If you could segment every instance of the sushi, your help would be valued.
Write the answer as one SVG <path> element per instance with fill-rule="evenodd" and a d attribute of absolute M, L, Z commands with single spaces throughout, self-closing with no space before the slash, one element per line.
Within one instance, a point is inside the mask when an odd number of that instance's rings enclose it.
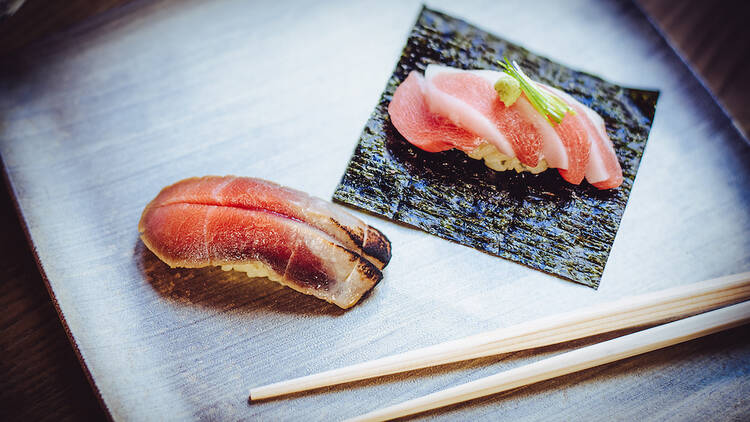
<path fill-rule="evenodd" d="M 562 65 L 450 15 L 423 6 L 410 32 L 401 54 L 365 126 L 332 200 L 420 229 L 432 235 L 592 287 L 599 284 L 647 143 L 659 95 L 658 91 L 623 87 L 597 76 Z M 535 107 L 536 96 L 527 94 L 518 77 L 510 74 L 517 67 L 512 60 L 533 71 L 534 80 L 519 78 L 542 94 L 556 93 L 555 105 L 546 98 L 542 113 Z M 537 82 L 564 89 L 569 95 Z"/>
<path fill-rule="evenodd" d="M 345 309 L 352 306 L 383 277 L 382 271 L 391 258 L 391 243 L 381 232 L 335 205 L 299 191 L 257 178 L 226 176 L 209 176 L 185 179 L 163 189 L 144 209 L 138 227 L 142 241 L 156 256 L 172 267 L 195 268 L 220 265 L 222 269 L 245 272 L 251 277 L 266 277 L 300 292 L 320 298 Z"/>
<path fill-rule="evenodd" d="M 566 93 L 529 79 L 515 64 L 507 63 L 506 72 L 487 70 L 465 70 L 432 64 L 427 66 L 424 75 L 413 70 L 396 90 L 387 109 L 393 125 L 408 142 L 427 152 L 437 152 L 452 149 L 461 150 L 473 159 L 483 159 L 486 165 L 494 170 L 538 173 L 555 167 L 565 181 L 578 185 L 585 179 L 599 189 L 617 188 L 622 182 L 622 170 L 601 117 Z M 555 116 L 548 115 L 540 105 L 540 99 L 560 108 Z"/>

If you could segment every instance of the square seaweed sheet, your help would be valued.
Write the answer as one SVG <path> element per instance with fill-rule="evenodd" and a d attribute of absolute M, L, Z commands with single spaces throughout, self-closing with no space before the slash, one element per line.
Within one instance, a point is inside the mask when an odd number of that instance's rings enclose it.
<path fill-rule="evenodd" d="M 423 7 L 395 69 L 376 107 L 364 129 L 353 156 L 333 196 L 333 200 L 419 228 L 427 232 L 594 288 L 598 286 L 628 198 L 653 121 L 658 92 L 620 87 L 592 75 L 567 68 L 451 16 Z M 390 121 L 387 108 L 396 88 L 413 69 L 422 72 L 429 63 L 438 63 L 466 69 L 499 69 L 498 61 L 505 56 L 515 61 L 534 79 L 562 89 L 603 116 L 623 171 L 624 181 L 620 187 L 612 190 L 599 190 L 585 182 L 577 186 L 566 183 L 553 168 L 537 175 L 512 171 L 497 172 L 457 150 L 431 154 L 412 146 L 399 134 Z"/>

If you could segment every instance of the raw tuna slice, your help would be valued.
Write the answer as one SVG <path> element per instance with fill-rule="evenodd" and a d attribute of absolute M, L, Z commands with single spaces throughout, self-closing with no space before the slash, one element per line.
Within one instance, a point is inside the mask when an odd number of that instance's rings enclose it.
<path fill-rule="evenodd" d="M 600 189 L 610 189 L 618 187 L 622 184 L 623 180 L 622 169 L 618 160 L 612 141 L 607 135 L 604 121 L 600 116 L 588 108 L 577 103 L 575 109 L 580 110 L 581 114 L 585 113 L 588 117 L 587 132 L 592 134 L 592 143 L 591 154 L 586 171 L 586 178 L 589 183 Z"/>
<path fill-rule="evenodd" d="M 139 230 L 144 244 L 161 259 L 172 267 L 201 267 L 215 265 L 247 272 L 252 276 L 265 276 L 301 292 L 313 295 L 344 308 L 350 307 L 382 278 L 381 270 L 390 260 L 390 242 L 380 232 L 335 206 L 306 194 L 259 179 L 209 176 L 184 180 L 166 188 L 145 208 L 139 223 Z"/>
<path fill-rule="evenodd" d="M 582 104 L 565 92 L 549 87 L 548 88 L 565 100 L 575 111 L 579 117 L 588 136 L 591 141 L 590 153 L 584 176 L 588 182 L 599 189 L 611 189 L 620 186 L 623 180 L 622 171 L 620 164 L 617 158 L 613 143 L 607 134 L 604 121 L 597 113 Z"/>
<path fill-rule="evenodd" d="M 549 124 L 542 114 L 539 113 L 528 100 L 525 95 L 521 95 L 511 107 L 516 109 L 518 113 L 530 122 L 542 137 L 542 156 L 547 162 L 549 167 L 561 169 L 567 169 L 570 161 L 569 143 L 563 142 L 558 131 Z"/>
<path fill-rule="evenodd" d="M 491 143 L 502 153 L 511 157 L 517 157 L 520 162 L 530 167 L 536 167 L 541 156 L 543 142 L 542 135 L 534 124 L 521 113 L 518 107 L 507 107 L 502 103 L 493 86 L 483 75 L 439 65 L 428 65 L 425 73 L 426 85 L 425 95 L 431 111 L 446 117 L 458 126 L 476 134 Z"/>
<path fill-rule="evenodd" d="M 558 169 L 561 176 L 568 182 L 576 185 L 581 183 L 584 177 L 590 153 L 591 143 L 581 118 L 577 114 L 567 113 L 560 123 L 554 125 L 554 129 L 559 136 L 567 153 L 568 161 L 567 169 Z"/>
<path fill-rule="evenodd" d="M 388 108 L 391 121 L 400 134 L 406 138 L 410 143 L 427 152 L 438 152 L 454 148 L 466 151 L 471 151 L 477 148 L 481 141 L 479 137 L 455 125 L 447 119 L 429 111 L 423 92 L 424 86 L 424 77 L 419 73 L 413 70 L 399 86 L 393 96 Z"/>

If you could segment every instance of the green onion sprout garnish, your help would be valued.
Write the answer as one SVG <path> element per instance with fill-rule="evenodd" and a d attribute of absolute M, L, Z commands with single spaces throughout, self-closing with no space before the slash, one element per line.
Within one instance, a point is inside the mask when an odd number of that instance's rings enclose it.
<path fill-rule="evenodd" d="M 536 85 L 521 69 L 515 61 L 511 62 L 505 57 L 503 62 L 497 62 L 502 66 L 506 73 L 518 81 L 521 89 L 526 95 L 527 98 L 534 108 L 540 113 L 553 125 L 561 122 L 567 113 L 575 113 L 564 101 L 554 94 L 540 90 Z"/>

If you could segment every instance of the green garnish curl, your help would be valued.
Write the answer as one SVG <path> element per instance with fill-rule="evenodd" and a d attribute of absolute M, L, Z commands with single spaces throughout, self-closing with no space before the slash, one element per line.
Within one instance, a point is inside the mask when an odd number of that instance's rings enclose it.
<path fill-rule="evenodd" d="M 511 63 L 506 57 L 504 62 L 499 62 L 507 74 L 517 80 L 521 90 L 525 93 L 527 98 L 535 109 L 540 113 L 553 125 L 561 122 L 567 113 L 576 114 L 566 103 L 557 96 L 551 93 L 545 92 L 536 87 L 535 82 L 530 79 L 521 69 L 515 61 Z"/>

